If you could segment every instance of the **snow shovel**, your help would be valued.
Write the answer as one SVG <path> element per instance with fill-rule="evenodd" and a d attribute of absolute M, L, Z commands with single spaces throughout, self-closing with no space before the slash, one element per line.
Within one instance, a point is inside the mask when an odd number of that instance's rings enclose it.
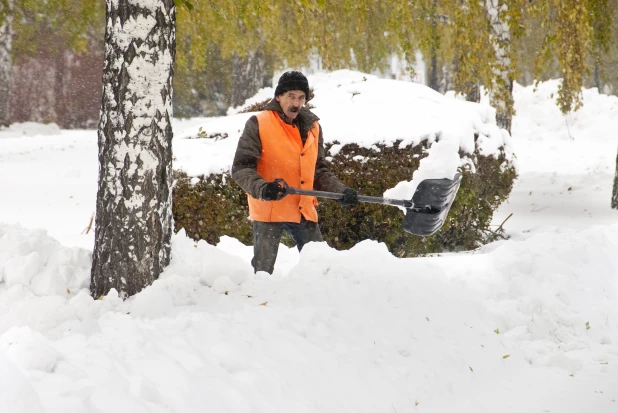
<path fill-rule="evenodd" d="M 404 231 L 414 235 L 425 236 L 430 236 L 440 229 L 446 219 L 449 210 L 453 202 L 460 185 L 462 177 L 461 173 L 457 173 L 453 179 L 425 179 L 418 186 L 411 200 L 401 200 L 369 196 L 358 195 L 358 202 L 383 204 L 407 208 L 403 226 Z M 343 199 L 343 193 L 336 193 L 302 189 L 291 187 L 282 179 L 274 180 L 285 188 L 285 192 L 281 198 L 288 194 L 297 195 L 304 195 L 337 200 Z"/>

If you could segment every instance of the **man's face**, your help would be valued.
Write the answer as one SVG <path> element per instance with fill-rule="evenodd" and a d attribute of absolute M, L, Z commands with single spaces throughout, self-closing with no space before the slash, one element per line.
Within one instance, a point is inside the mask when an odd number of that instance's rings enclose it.
<path fill-rule="evenodd" d="M 293 121 L 297 116 L 301 107 L 304 105 L 306 98 L 305 93 L 300 90 L 292 90 L 284 93 L 280 95 L 276 96 L 276 100 L 280 103 L 281 109 L 282 107 L 284 113 L 290 121 Z"/>

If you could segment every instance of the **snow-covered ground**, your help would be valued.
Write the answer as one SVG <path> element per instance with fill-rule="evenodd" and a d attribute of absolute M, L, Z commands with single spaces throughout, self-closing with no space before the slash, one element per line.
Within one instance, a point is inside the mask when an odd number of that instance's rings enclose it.
<path fill-rule="evenodd" d="M 558 83 L 546 82 L 534 94 L 532 88 L 515 88 L 516 109 L 511 145 L 517 157 L 520 175 L 510 198 L 494 216 L 498 226 L 513 212 L 504 226 L 511 239 L 490 244 L 474 252 L 401 260 L 390 255 L 384 245 L 368 240 L 347 251 L 336 251 L 323 244 L 309 244 L 301 254 L 282 246 L 274 275 L 254 277 L 250 266 L 251 248 L 225 236 L 218 246 L 190 241 L 182 232 L 173 238 L 173 261 L 157 283 L 125 302 L 112 295 L 93 301 L 87 292 L 93 233 L 83 234 L 95 209 L 97 167 L 96 131 L 60 131 L 52 126 L 32 124 L 16 125 L 0 134 L 0 412 L 614 412 L 618 412 L 618 212 L 609 208 L 618 139 L 618 99 L 584 91 L 585 107 L 565 119 L 550 101 Z M 225 167 L 235 146 L 234 135 L 249 115 L 233 114 L 225 118 L 184 120 L 175 122 L 177 164 L 194 174 Z M 227 128 L 231 138 L 217 142 L 186 139 L 201 127 L 212 133 Z M 473 107 L 479 117 L 470 127 L 492 130 L 484 109 Z M 324 134 L 345 129 L 332 120 Z M 430 135 L 440 122 L 423 119 Z M 367 130 L 367 142 L 377 137 Z M 414 112 L 404 121 L 414 123 Z"/>
<path fill-rule="evenodd" d="M 509 214 L 514 213 L 505 226 L 513 237 L 522 232 L 561 229 L 584 229 L 596 224 L 609 225 L 618 222 L 618 212 L 610 208 L 611 192 L 616 165 L 618 146 L 618 97 L 597 94 L 597 89 L 583 90 L 585 105 L 578 111 L 565 116 L 560 113 L 552 98 L 556 93 L 559 81 L 551 81 L 540 84 L 538 92 L 534 93 L 532 87 L 524 88 L 516 84 L 515 93 L 517 115 L 514 119 L 512 130 L 512 147 L 518 158 L 520 177 L 517 181 L 509 199 L 494 216 L 495 223 L 499 225 Z"/>

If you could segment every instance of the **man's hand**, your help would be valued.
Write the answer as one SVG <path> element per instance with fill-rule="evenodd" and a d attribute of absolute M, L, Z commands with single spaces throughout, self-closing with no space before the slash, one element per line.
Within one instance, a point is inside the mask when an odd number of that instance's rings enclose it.
<path fill-rule="evenodd" d="M 343 193 L 343 198 L 339 201 L 342 206 L 353 206 L 358 204 L 358 195 L 356 190 L 350 188 L 346 188 Z"/>
<path fill-rule="evenodd" d="M 262 197 L 261 195 L 262 200 L 273 201 L 282 199 L 286 191 L 282 186 L 275 182 L 267 182 L 262 190 Z"/>

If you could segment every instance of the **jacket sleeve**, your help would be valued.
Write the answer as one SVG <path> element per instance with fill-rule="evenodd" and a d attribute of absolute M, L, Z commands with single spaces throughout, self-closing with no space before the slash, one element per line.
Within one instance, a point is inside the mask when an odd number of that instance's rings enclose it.
<path fill-rule="evenodd" d="M 318 153 L 316 164 L 314 180 L 314 189 L 316 190 L 330 192 L 341 193 L 348 187 L 340 181 L 328 168 L 325 158 L 325 151 L 324 146 L 322 126 L 320 125 Z"/>
<path fill-rule="evenodd" d="M 252 116 L 246 123 L 244 130 L 239 140 L 232 166 L 232 178 L 243 190 L 256 199 L 261 199 L 262 190 L 266 182 L 257 172 L 257 164 L 262 152 L 262 147 L 259 135 L 258 121 L 256 116 Z"/>

